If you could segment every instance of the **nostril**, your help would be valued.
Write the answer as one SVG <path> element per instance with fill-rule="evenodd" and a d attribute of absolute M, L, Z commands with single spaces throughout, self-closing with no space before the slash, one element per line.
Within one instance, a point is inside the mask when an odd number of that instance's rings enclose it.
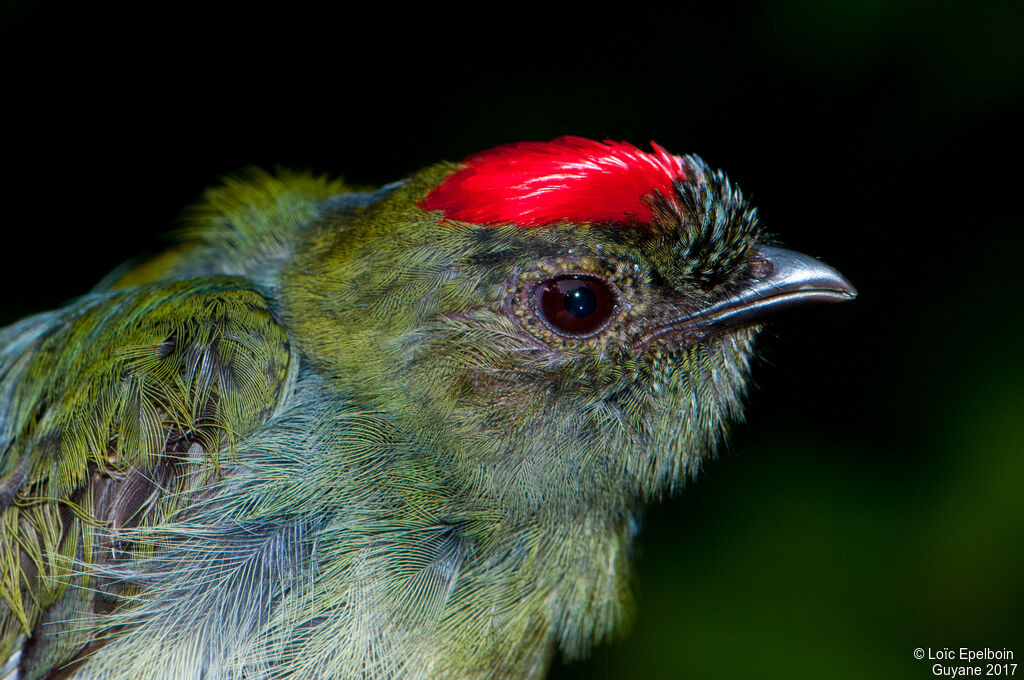
<path fill-rule="evenodd" d="M 770 276 L 774 271 L 774 267 L 771 261 L 761 256 L 757 256 L 749 261 L 747 268 L 748 275 L 751 279 L 760 281 Z"/>

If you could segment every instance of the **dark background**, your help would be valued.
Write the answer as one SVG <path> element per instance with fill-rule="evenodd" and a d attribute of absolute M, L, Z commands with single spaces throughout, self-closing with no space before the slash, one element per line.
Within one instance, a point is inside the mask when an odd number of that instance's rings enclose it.
<path fill-rule="evenodd" d="M 844 272 L 860 289 L 856 303 L 789 313 L 769 326 L 746 417 L 720 455 L 681 496 L 652 509 L 638 550 L 638 621 L 629 637 L 598 649 L 587 663 L 555 667 L 560 678 L 927 678 L 934 662 L 913 660 L 914 648 L 1008 647 L 1024 666 L 1024 419 L 1020 262 L 1024 252 L 1019 133 L 1024 111 L 1024 3 L 934 3 L 789 0 L 778 2 L 604 12 L 494 5 L 503 14 L 445 14 L 441 9 L 326 12 L 286 2 L 265 13 L 242 7 L 226 10 L 15 2 L 1 8 L 4 232 L 0 324 L 79 296 L 113 267 L 140 250 L 157 248 L 183 208 L 223 175 L 252 164 L 324 171 L 367 185 L 392 181 L 439 159 L 453 160 L 500 143 L 573 134 L 645 144 L 652 139 L 676 153 L 698 153 L 752 194 L 766 224 L 790 246 L 821 257 Z"/>

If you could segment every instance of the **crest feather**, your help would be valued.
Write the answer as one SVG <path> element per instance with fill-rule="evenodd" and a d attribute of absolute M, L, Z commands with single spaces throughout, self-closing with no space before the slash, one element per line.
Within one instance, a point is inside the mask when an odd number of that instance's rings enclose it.
<path fill-rule="evenodd" d="M 629 143 L 610 141 L 599 142 L 579 137 L 565 136 L 546 142 L 512 143 L 474 154 L 464 160 L 461 167 L 418 204 L 424 210 L 443 210 L 444 217 L 488 226 L 511 223 L 521 227 L 542 227 L 562 222 L 611 223 L 650 225 L 653 213 L 645 197 L 673 195 L 673 183 L 686 179 L 684 160 L 652 142 L 653 153 L 643 151 Z"/>

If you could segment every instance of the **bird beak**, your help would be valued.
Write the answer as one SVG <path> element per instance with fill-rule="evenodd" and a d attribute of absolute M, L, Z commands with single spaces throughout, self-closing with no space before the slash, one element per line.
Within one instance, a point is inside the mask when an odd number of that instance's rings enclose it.
<path fill-rule="evenodd" d="M 855 299 L 857 292 L 851 283 L 835 269 L 812 257 L 790 250 L 768 246 L 759 247 L 753 261 L 754 277 L 746 285 L 715 301 L 709 306 L 697 312 L 660 326 L 643 338 L 641 345 L 662 335 L 682 336 L 684 342 L 694 342 L 720 331 L 758 324 L 767 316 L 781 310 L 808 304 L 823 302 L 841 302 Z"/>
<path fill-rule="evenodd" d="M 699 318 L 706 324 L 734 326 L 743 326 L 757 323 L 766 316 L 781 310 L 802 305 L 823 302 L 841 302 L 855 299 L 857 291 L 847 279 L 835 269 L 810 256 L 787 249 L 766 246 L 759 248 L 755 262 L 761 265 L 762 272 L 749 285 L 714 303 L 693 318 L 694 322 Z"/>

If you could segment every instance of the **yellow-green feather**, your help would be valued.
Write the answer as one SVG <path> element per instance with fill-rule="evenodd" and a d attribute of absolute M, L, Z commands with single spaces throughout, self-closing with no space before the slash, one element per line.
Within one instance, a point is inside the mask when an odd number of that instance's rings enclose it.
<path fill-rule="evenodd" d="M 94 475 L 118 478 L 131 471 L 151 472 L 161 457 L 183 458 L 167 438 L 182 437 L 205 454 L 199 462 L 184 461 L 188 472 L 145 519 L 160 522 L 185 499 L 179 494 L 229 465 L 235 441 L 272 415 L 286 392 L 292 367 L 287 335 L 271 314 L 265 299 L 242 280 L 219 276 L 145 286 L 84 298 L 55 316 L 39 336 L 5 364 L 0 389 L 4 406 L 3 431 L 9 443 L 0 460 L 13 498 L 1 509 L 0 532 L 2 568 L 0 657 L 20 634 L 31 634 L 41 612 L 63 596 L 73 560 L 90 561 L 96 532 L 111 530 L 111 517 L 97 517 L 89 489 Z"/>

